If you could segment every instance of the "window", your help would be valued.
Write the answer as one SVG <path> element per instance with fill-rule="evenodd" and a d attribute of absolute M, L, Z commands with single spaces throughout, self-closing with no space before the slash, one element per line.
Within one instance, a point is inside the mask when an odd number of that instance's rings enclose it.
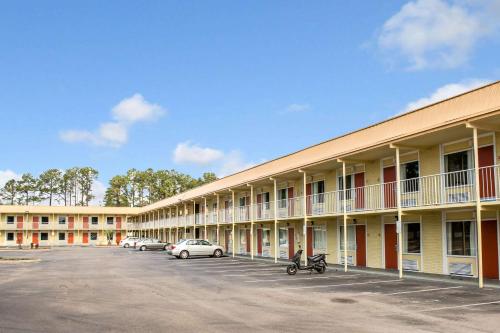
<path fill-rule="evenodd" d="M 352 190 L 351 192 L 352 186 L 352 175 L 346 175 L 346 195 L 347 199 L 351 199 L 352 197 Z M 339 177 L 338 178 L 339 190 L 342 191 L 343 191 L 344 188 L 343 183 L 343 177 L 341 176 Z M 343 192 L 341 192 L 339 193 L 341 201 L 343 198 Z"/>
<path fill-rule="evenodd" d="M 418 181 L 419 173 L 419 161 L 414 161 L 412 162 L 405 163 L 400 166 L 401 170 L 401 178 L 403 181 L 403 187 L 402 189 L 403 193 L 415 192 L 419 191 L 419 179 Z"/>
<path fill-rule="evenodd" d="M 106 219 L 106 223 L 109 225 L 115 224 L 114 223 L 114 217 L 110 216 L 109 215 Z"/>
<path fill-rule="evenodd" d="M 270 209 L 270 193 L 268 192 L 264 192 L 266 193 L 262 193 L 262 197 L 263 205 L 264 209 Z"/>
<path fill-rule="evenodd" d="M 324 181 L 322 180 L 312 183 L 312 185 L 313 203 L 315 204 L 320 203 L 324 203 L 324 188 L 325 190 Z"/>
<path fill-rule="evenodd" d="M 7 216 L 6 219 L 6 223 L 9 224 L 13 224 L 15 220 L 15 217 L 13 216 Z"/>
<path fill-rule="evenodd" d="M 64 216 L 59 216 L 58 218 L 58 222 L 60 225 L 65 224 L 66 224 L 66 217 Z"/>
<path fill-rule="evenodd" d="M 95 241 L 97 240 L 97 234 L 96 232 L 92 232 L 91 234 L 90 232 L 90 240 Z"/>
<path fill-rule="evenodd" d="M 445 172 L 447 173 L 446 182 L 446 186 L 450 187 L 455 186 L 466 185 L 471 184 L 472 178 L 470 174 L 467 170 L 473 167 L 472 155 L 471 150 L 467 150 L 469 151 L 464 151 L 455 153 L 451 153 L 444 156 L 444 162 Z"/>
<path fill-rule="evenodd" d="M 194 240 L 189 240 L 191 241 L 188 241 L 186 245 L 198 245 L 198 241 Z"/>
<path fill-rule="evenodd" d="M 64 233 L 58 233 L 58 237 L 59 241 L 64 241 L 66 237 L 65 238 L 66 234 Z"/>
<path fill-rule="evenodd" d="M 41 219 L 41 224 L 48 224 L 49 222 L 49 217 L 47 216 L 42 216 Z"/>
<path fill-rule="evenodd" d="M 326 226 L 322 225 L 324 226 L 314 226 L 313 229 L 313 248 L 318 249 L 326 249 L 326 236 L 327 238 L 326 231 Z"/>
<path fill-rule="evenodd" d="M 278 192 L 279 208 L 286 208 L 287 206 L 288 192 L 287 188 L 282 189 L 278 190 Z"/>
<path fill-rule="evenodd" d="M 470 221 L 460 221 L 458 222 L 447 222 L 447 251 L 448 255 L 467 256 L 476 256 L 476 246 L 475 223 Z"/>
<path fill-rule="evenodd" d="M 199 245 L 207 246 L 212 245 L 207 241 L 205 240 L 201 240 L 199 243 Z"/>
<path fill-rule="evenodd" d="M 42 232 L 44 233 L 40 233 L 40 240 L 43 241 L 47 241 L 48 239 L 48 233 L 46 232 Z"/>
<path fill-rule="evenodd" d="M 92 216 L 91 219 L 91 224 L 96 225 L 98 224 L 99 220 L 97 216 Z"/>
<path fill-rule="evenodd" d="M 7 241 L 14 241 L 14 233 L 10 232 L 6 234 L 6 237 Z"/>
<path fill-rule="evenodd" d="M 347 250 L 351 251 L 355 251 L 356 250 L 355 229 L 355 225 L 348 225 L 347 228 Z M 340 226 L 340 250 L 343 251 L 344 249 L 344 230 L 343 226 Z"/>
<path fill-rule="evenodd" d="M 288 229 L 284 228 L 280 228 L 279 231 L 279 245 L 282 246 L 288 246 Z"/>
<path fill-rule="evenodd" d="M 268 229 L 264 229 L 262 235 L 262 245 L 266 247 L 269 247 L 270 245 L 270 230 Z"/>
<path fill-rule="evenodd" d="M 404 241 L 403 246 L 404 246 L 403 251 L 405 253 L 416 253 L 416 254 L 420 253 L 420 223 L 404 223 L 403 237 Z"/>
<path fill-rule="evenodd" d="M 113 234 L 114 233 L 110 232 L 106 234 L 107 238 L 108 241 L 112 241 L 113 239 Z"/>

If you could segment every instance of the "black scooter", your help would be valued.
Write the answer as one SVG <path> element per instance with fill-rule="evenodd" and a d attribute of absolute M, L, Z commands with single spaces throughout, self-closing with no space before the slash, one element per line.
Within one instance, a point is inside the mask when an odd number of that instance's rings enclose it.
<path fill-rule="evenodd" d="M 299 249 L 294 256 L 290 259 L 291 263 L 287 267 L 287 273 L 290 275 L 295 275 L 298 270 L 309 270 L 311 274 L 313 270 L 316 270 L 319 274 L 323 274 L 326 270 L 327 263 L 326 262 L 326 254 L 319 254 L 312 256 L 307 256 L 307 265 L 305 266 L 301 265 L 301 258 L 303 251 L 302 249 Z"/>

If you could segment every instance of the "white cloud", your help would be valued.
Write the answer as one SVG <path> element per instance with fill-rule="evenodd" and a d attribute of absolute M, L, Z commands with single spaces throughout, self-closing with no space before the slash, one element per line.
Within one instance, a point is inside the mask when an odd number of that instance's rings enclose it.
<path fill-rule="evenodd" d="M 185 164 L 206 165 L 214 162 L 221 159 L 225 155 L 222 151 L 212 148 L 202 147 L 196 144 L 191 144 L 188 140 L 188 142 L 179 143 L 176 147 L 174 151 L 174 162 L 180 164 Z"/>
<path fill-rule="evenodd" d="M 299 113 L 312 111 L 310 105 L 306 104 L 300 104 L 294 103 L 289 105 L 285 108 L 284 113 Z"/>
<path fill-rule="evenodd" d="M 145 100 L 142 95 L 135 93 L 132 97 L 124 99 L 119 103 L 112 109 L 112 113 L 115 119 L 120 122 L 131 123 L 142 121 L 147 121 L 154 120 L 162 116 L 166 112 L 163 108 L 157 104 L 152 104 Z"/>
<path fill-rule="evenodd" d="M 117 148 L 128 142 L 128 131 L 131 126 L 138 122 L 148 121 L 152 121 L 157 119 L 167 112 L 162 107 L 156 104 L 152 104 L 145 100 L 141 94 L 135 94 L 131 97 L 125 98 L 112 108 L 112 115 L 115 121 L 102 123 L 97 130 L 92 131 L 84 130 L 65 130 L 60 132 L 59 136 L 61 140 L 70 143 L 85 143 L 100 146 L 108 146 Z"/>
<path fill-rule="evenodd" d="M 495 32 L 499 25 L 494 14 L 499 12 L 498 0 L 463 1 L 425 0 L 415 0 L 407 3 L 393 16 L 385 22 L 378 37 L 378 45 L 381 50 L 387 52 L 392 58 L 395 53 L 408 61 L 410 70 L 418 70 L 432 67 L 453 68 L 466 63 L 475 46 L 480 39 Z"/>
<path fill-rule="evenodd" d="M 95 206 L 97 205 L 102 206 L 104 202 L 104 198 L 106 189 L 106 186 L 101 182 L 99 180 L 95 180 L 92 185 L 92 193 L 95 197 L 94 199 L 90 201 L 89 205 Z"/>
<path fill-rule="evenodd" d="M 13 171 L 9 169 L 5 169 L 7 170 L 0 170 L 0 187 L 3 187 L 7 181 L 12 180 L 10 179 L 15 179 L 17 180 L 21 178 L 21 175 L 16 173 Z"/>
<path fill-rule="evenodd" d="M 224 156 L 223 162 L 217 174 L 220 178 L 249 168 L 257 164 L 256 163 L 250 162 L 245 161 L 241 153 L 241 152 L 235 150 L 229 153 Z"/>
<path fill-rule="evenodd" d="M 402 113 L 417 109 L 437 102 L 479 87 L 487 84 L 491 82 L 491 81 L 484 79 L 469 79 L 457 83 L 453 83 L 447 84 L 437 89 L 432 93 L 430 95 L 411 102 L 407 104 Z"/>

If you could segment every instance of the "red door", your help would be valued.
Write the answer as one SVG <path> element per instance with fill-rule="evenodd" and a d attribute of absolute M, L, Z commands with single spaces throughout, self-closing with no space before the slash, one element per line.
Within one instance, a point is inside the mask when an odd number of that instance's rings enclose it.
<path fill-rule="evenodd" d="M 262 217 L 262 194 L 257 194 L 257 219 L 261 219 Z"/>
<path fill-rule="evenodd" d="M 17 216 L 16 220 L 17 224 L 17 229 L 23 229 L 23 216 Z"/>
<path fill-rule="evenodd" d="M 68 219 L 68 229 L 74 229 L 74 216 L 69 216 Z"/>
<path fill-rule="evenodd" d="M 120 243 L 121 239 L 121 232 L 116 232 L 116 244 L 118 245 Z"/>
<path fill-rule="evenodd" d="M 492 220 L 490 221 L 482 221 L 482 230 L 483 252 L 482 260 L 483 268 L 483 273 L 485 278 L 494 279 L 499 279 L 499 269 L 498 262 L 499 258 L 498 256 L 497 221 Z"/>
<path fill-rule="evenodd" d="M 88 233 L 86 232 L 84 232 L 82 238 L 82 243 L 84 244 L 88 244 Z"/>
<path fill-rule="evenodd" d="M 392 167 L 387 167 L 383 169 L 384 185 L 384 204 L 385 208 L 392 208 L 396 207 L 396 183 L 395 185 L 396 177 L 396 171 L 394 166 L 390 166 Z"/>
<path fill-rule="evenodd" d="M 356 209 L 364 209 L 365 207 L 364 186 L 365 180 L 364 176 L 364 172 L 362 173 L 358 173 L 354 175 L 355 189 L 355 205 Z"/>
<path fill-rule="evenodd" d="M 22 244 L 23 240 L 23 234 L 22 232 L 18 232 L 17 235 L 16 243 L 18 244 Z"/>
<path fill-rule="evenodd" d="M 398 269 L 397 258 L 397 241 L 396 224 L 384 224 L 385 250 L 385 269 Z"/>
<path fill-rule="evenodd" d="M 88 216 L 84 216 L 83 219 L 83 229 L 89 229 L 89 218 Z"/>
<path fill-rule="evenodd" d="M 295 188 L 291 187 L 289 188 L 288 189 L 288 217 L 293 217 L 294 215 L 294 189 Z"/>
<path fill-rule="evenodd" d="M 68 234 L 68 244 L 73 244 L 74 242 L 74 233 L 70 232 Z"/>
<path fill-rule="evenodd" d="M 32 220 L 33 228 L 34 230 L 35 228 L 35 230 L 39 228 L 39 216 L 33 216 Z"/>
<path fill-rule="evenodd" d="M 356 225 L 356 265 L 359 266 L 366 266 L 366 229 L 365 225 Z"/>
<path fill-rule="evenodd" d="M 250 253 L 251 248 L 250 246 L 251 244 L 250 229 L 247 229 L 246 232 L 246 252 L 249 253 Z"/>
<path fill-rule="evenodd" d="M 39 243 L 38 234 L 37 232 L 36 232 L 32 234 L 32 242 L 33 244 L 37 244 Z"/>
<path fill-rule="evenodd" d="M 313 228 L 311 227 L 307 227 L 307 256 L 312 256 L 313 254 Z"/>
<path fill-rule="evenodd" d="M 288 231 L 288 235 L 289 249 L 288 258 L 292 258 L 294 254 L 294 228 L 289 228 Z"/>
<path fill-rule="evenodd" d="M 306 209 L 307 215 L 311 215 L 312 211 L 312 204 L 313 200 L 312 195 L 312 184 L 310 183 L 308 184 L 306 184 Z"/>
<path fill-rule="evenodd" d="M 479 175 L 480 197 L 483 198 L 495 198 L 496 192 L 495 185 L 494 166 L 494 155 L 493 146 L 486 146 L 478 149 L 479 168 Z"/>
<path fill-rule="evenodd" d="M 262 238 L 263 236 L 262 229 L 257 229 L 257 253 L 258 255 L 262 255 Z"/>
<path fill-rule="evenodd" d="M 119 216 L 118 215 L 115 219 L 116 223 L 116 228 L 117 230 L 121 230 L 122 228 L 122 218 Z"/>

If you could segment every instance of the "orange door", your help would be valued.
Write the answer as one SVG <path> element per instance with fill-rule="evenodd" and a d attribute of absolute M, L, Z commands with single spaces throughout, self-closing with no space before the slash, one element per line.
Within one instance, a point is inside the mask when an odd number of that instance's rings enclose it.
<path fill-rule="evenodd" d="M 121 239 L 121 232 L 116 232 L 116 244 L 118 245 L 120 243 Z"/>
<path fill-rule="evenodd" d="M 385 252 L 385 269 L 398 269 L 397 258 L 397 241 L 396 224 L 384 224 L 384 230 L 385 246 L 384 245 Z"/>
<path fill-rule="evenodd" d="M 491 221 L 482 221 L 482 230 L 483 252 L 482 260 L 483 268 L 483 273 L 485 278 L 494 279 L 498 279 L 499 277 L 498 254 L 497 221 L 493 220 Z"/>
<path fill-rule="evenodd" d="M 84 244 L 88 244 L 88 233 L 86 232 L 84 232 L 82 236 L 82 243 Z"/>
<path fill-rule="evenodd" d="M 486 146 L 478 149 L 479 168 L 479 174 L 480 198 L 495 198 L 496 193 L 495 184 L 495 178 L 493 164 L 494 166 L 494 157 L 493 146 Z"/>
<path fill-rule="evenodd" d="M 122 228 L 122 220 L 120 216 L 118 216 L 115 218 L 116 226 L 116 230 L 121 230 Z"/>
<path fill-rule="evenodd" d="M 74 216 L 69 216 L 68 219 L 68 229 L 74 229 Z"/>
<path fill-rule="evenodd" d="M 38 239 L 38 233 L 36 232 L 32 234 L 32 243 L 34 244 L 38 244 L 39 240 Z"/>
<path fill-rule="evenodd" d="M 366 266 L 366 229 L 365 225 L 356 225 L 356 265 L 359 266 Z"/>
<path fill-rule="evenodd" d="M 392 208 L 396 207 L 396 183 L 395 185 L 396 177 L 396 171 L 394 166 L 390 166 L 392 167 L 387 167 L 383 169 L 384 185 L 384 204 L 385 208 Z"/>
<path fill-rule="evenodd" d="M 364 177 L 364 173 L 358 173 L 354 175 L 355 199 L 355 205 L 356 209 L 362 209 L 365 207 L 364 198 L 364 184 L 365 180 Z"/>
<path fill-rule="evenodd" d="M 70 232 L 68 234 L 68 244 L 73 244 L 74 242 L 74 233 Z"/>
<path fill-rule="evenodd" d="M 250 245 L 251 245 L 250 242 L 251 242 L 250 237 L 251 239 L 250 234 L 250 229 L 247 229 L 246 232 L 246 252 L 249 253 L 250 253 L 251 248 Z"/>
<path fill-rule="evenodd" d="M 313 228 L 311 227 L 307 227 L 307 256 L 312 256 L 313 254 Z"/>
<path fill-rule="evenodd" d="M 262 233 L 262 229 L 257 229 L 257 253 L 258 255 L 262 255 L 262 239 L 263 235 Z"/>
<path fill-rule="evenodd" d="M 22 232 L 18 232 L 17 235 L 16 243 L 18 244 L 22 244 L 23 240 L 23 234 Z"/>
<path fill-rule="evenodd" d="M 35 230 L 39 228 L 39 217 L 37 216 L 33 216 L 32 221 L 34 231 Z"/>
<path fill-rule="evenodd" d="M 23 216 L 17 216 L 16 220 L 17 224 L 17 229 L 23 229 Z"/>
<path fill-rule="evenodd" d="M 294 256 L 294 228 L 290 228 L 289 227 L 288 232 L 289 250 L 288 257 L 291 258 Z"/>
<path fill-rule="evenodd" d="M 294 189 L 295 188 L 291 187 L 287 189 L 288 193 L 288 217 L 290 217 L 294 216 Z"/>
<path fill-rule="evenodd" d="M 84 216 L 83 219 L 83 229 L 89 229 L 89 218 L 88 216 Z"/>

